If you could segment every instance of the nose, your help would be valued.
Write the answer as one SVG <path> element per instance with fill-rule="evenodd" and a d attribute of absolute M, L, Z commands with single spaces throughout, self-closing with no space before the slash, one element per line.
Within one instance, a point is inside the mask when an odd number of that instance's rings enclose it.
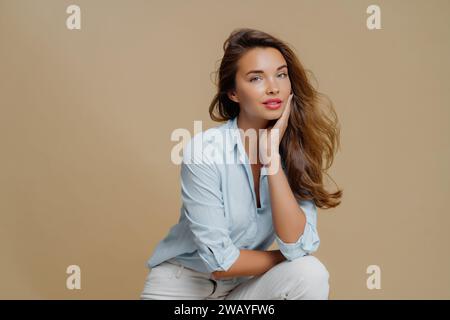
<path fill-rule="evenodd" d="M 270 87 L 268 88 L 267 89 L 267 94 L 275 94 L 273 93 L 278 94 L 280 91 L 280 89 L 274 87 Z"/>
<path fill-rule="evenodd" d="M 271 82 L 270 82 L 267 88 L 266 93 L 269 94 L 277 94 L 279 93 L 279 89 L 275 83 Z"/>

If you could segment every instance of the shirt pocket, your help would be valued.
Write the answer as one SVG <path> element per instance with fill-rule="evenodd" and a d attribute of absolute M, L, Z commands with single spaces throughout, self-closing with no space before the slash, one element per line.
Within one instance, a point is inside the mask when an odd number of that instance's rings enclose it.
<path fill-rule="evenodd" d="M 245 172 L 243 167 L 234 167 L 229 169 L 229 174 L 224 180 L 229 182 L 224 188 L 225 192 L 225 203 L 229 217 L 229 226 L 231 233 L 231 237 L 235 245 L 241 248 L 247 247 L 254 243 L 254 240 L 257 233 L 256 209 L 253 197 L 252 192 L 247 182 Z"/>
<path fill-rule="evenodd" d="M 255 210 L 251 205 L 244 208 L 242 207 L 233 211 L 230 216 L 231 220 L 231 226 L 230 224 L 232 238 L 236 246 L 242 248 L 247 247 L 254 243 L 255 238 L 257 233 L 257 226 L 255 214 L 252 210 Z"/>
<path fill-rule="evenodd" d="M 257 220 L 251 220 L 247 226 L 246 230 L 245 231 L 245 235 L 243 240 L 244 242 L 243 246 L 249 246 L 255 244 L 255 243 L 257 239 L 256 239 L 258 228 L 256 221 Z"/>

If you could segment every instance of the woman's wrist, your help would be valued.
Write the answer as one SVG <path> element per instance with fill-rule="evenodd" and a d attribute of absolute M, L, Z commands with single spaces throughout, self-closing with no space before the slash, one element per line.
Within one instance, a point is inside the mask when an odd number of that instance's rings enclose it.
<path fill-rule="evenodd" d="M 267 163 L 263 164 L 263 167 L 265 167 L 269 175 L 277 173 L 281 164 L 281 157 L 279 153 L 275 153 L 277 154 L 272 155 Z"/>
<path fill-rule="evenodd" d="M 273 256 L 274 260 L 274 265 L 275 265 L 287 259 L 283 255 L 280 250 L 272 250 L 270 251 Z"/>

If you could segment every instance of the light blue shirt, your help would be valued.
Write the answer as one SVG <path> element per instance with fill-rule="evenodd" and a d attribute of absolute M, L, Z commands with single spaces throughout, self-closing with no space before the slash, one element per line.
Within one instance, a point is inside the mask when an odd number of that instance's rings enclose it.
<path fill-rule="evenodd" d="M 184 266 L 200 272 L 209 273 L 228 270 L 238 258 L 240 253 L 239 249 L 266 250 L 276 241 L 281 252 L 289 261 L 311 253 L 318 249 L 320 241 L 317 229 L 317 208 L 312 200 L 303 200 L 298 202 L 306 217 L 305 230 L 295 243 L 284 243 L 274 231 L 267 173 L 265 168 L 261 167 L 260 180 L 260 208 L 258 208 L 254 188 L 253 177 L 250 162 L 237 129 L 237 116 L 216 127 L 208 129 L 193 136 L 183 149 L 183 159 L 181 163 L 181 192 L 182 202 L 178 224 L 172 226 L 165 238 L 159 242 L 146 265 L 151 268 L 165 261 L 173 258 Z M 231 164 L 225 159 L 239 159 Z"/>

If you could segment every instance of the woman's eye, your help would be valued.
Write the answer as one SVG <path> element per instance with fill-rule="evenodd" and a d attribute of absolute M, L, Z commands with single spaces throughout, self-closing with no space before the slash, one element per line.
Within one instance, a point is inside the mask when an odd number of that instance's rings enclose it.
<path fill-rule="evenodd" d="M 254 82 L 254 80 L 261 79 L 261 77 L 254 77 L 250 79 L 250 82 Z M 281 78 L 285 78 L 287 77 L 287 73 L 282 73 L 277 76 L 284 76 Z"/>

